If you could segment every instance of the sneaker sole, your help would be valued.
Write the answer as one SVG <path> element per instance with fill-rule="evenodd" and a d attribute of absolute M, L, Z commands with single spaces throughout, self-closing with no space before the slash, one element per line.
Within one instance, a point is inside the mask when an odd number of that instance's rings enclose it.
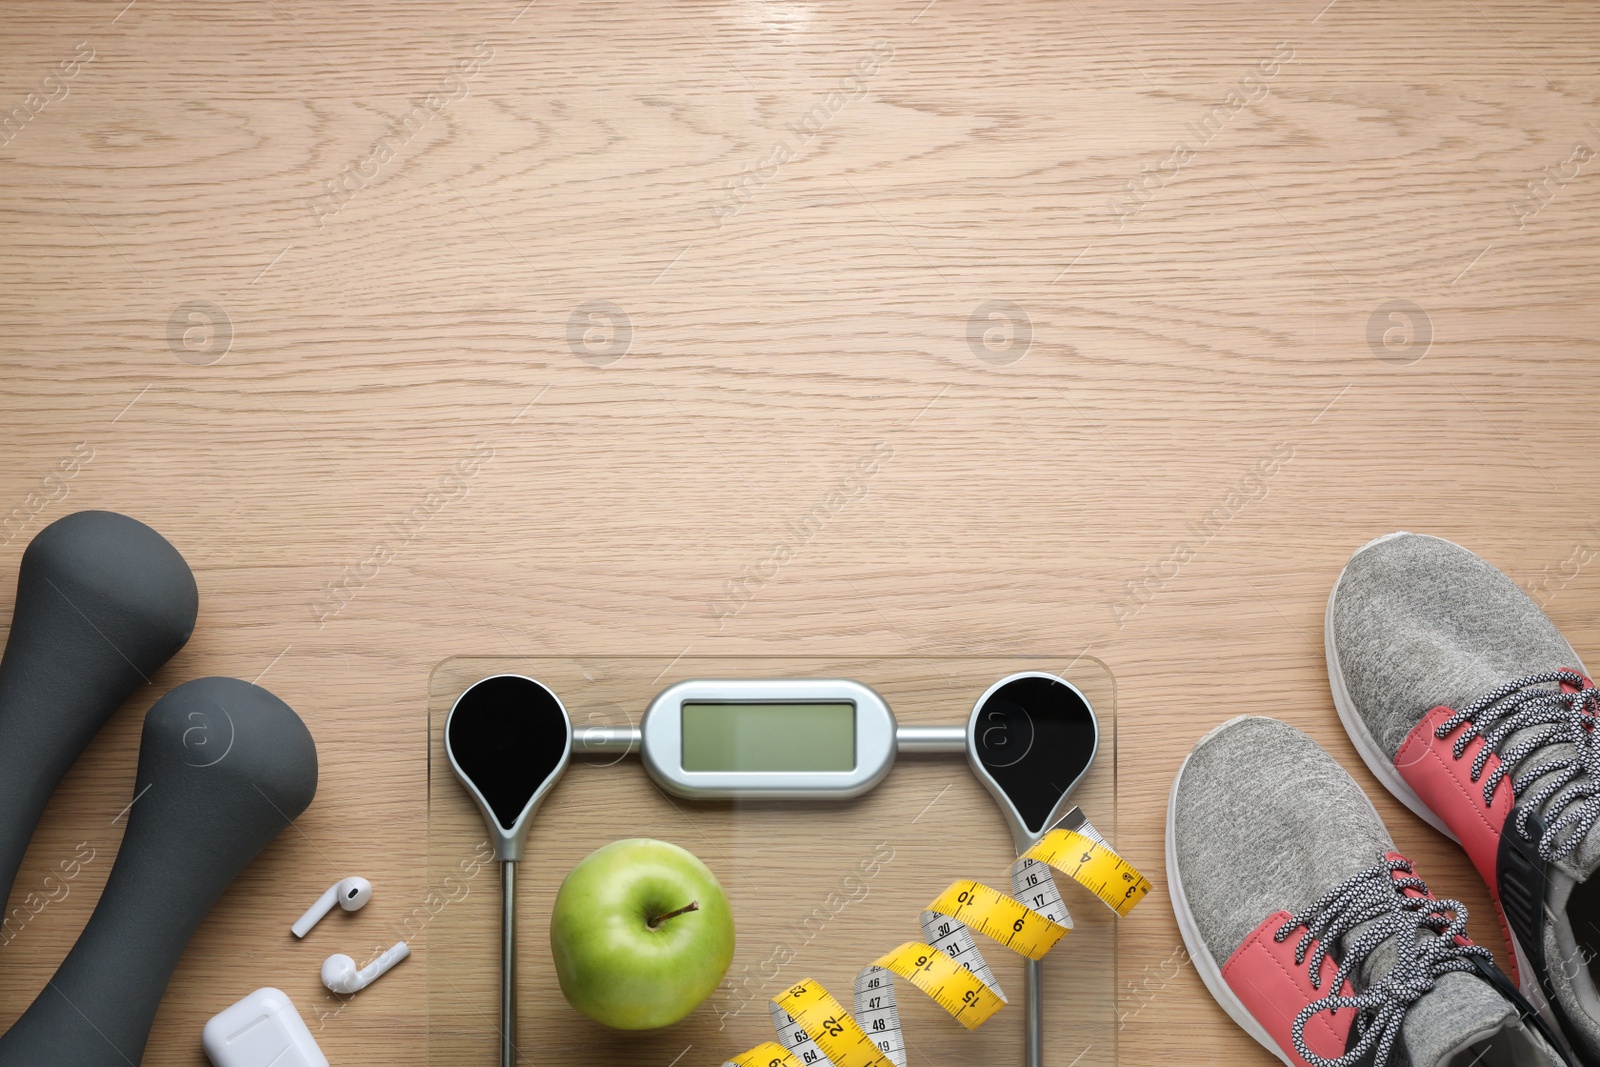
<path fill-rule="evenodd" d="M 1176 821 L 1176 804 L 1179 785 L 1194 750 L 1190 751 L 1175 777 L 1169 794 L 1165 839 L 1165 860 L 1168 889 L 1180 934 L 1195 970 L 1214 999 L 1236 1024 L 1288 1067 L 1295 1067 L 1294 1063 L 1260 1025 L 1227 984 L 1197 927 L 1184 890 L 1175 847 Z M 1196 743 L 1195 748 L 1220 731 L 1248 716 L 1238 716 L 1214 728 Z"/>

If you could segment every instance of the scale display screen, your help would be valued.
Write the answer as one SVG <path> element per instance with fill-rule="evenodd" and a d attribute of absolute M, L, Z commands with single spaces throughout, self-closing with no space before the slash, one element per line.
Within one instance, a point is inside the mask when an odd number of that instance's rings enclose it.
<path fill-rule="evenodd" d="M 854 703 L 686 702 L 681 705 L 682 727 L 681 767 L 687 772 L 849 772 L 856 768 L 856 709 Z"/>
<path fill-rule="evenodd" d="M 648 772 L 666 792 L 687 798 L 838 800 L 861 795 L 888 773 L 897 751 L 897 726 L 891 711 L 877 692 L 851 679 L 781 678 L 687 679 L 659 693 L 645 712 L 639 728 L 639 749 Z"/>

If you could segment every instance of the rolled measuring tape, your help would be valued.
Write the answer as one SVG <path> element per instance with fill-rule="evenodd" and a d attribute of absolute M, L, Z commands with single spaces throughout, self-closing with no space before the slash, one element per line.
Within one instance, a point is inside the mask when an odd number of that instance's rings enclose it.
<path fill-rule="evenodd" d="M 768 1005 L 779 1041 L 763 1043 L 723 1063 L 727 1067 L 906 1067 L 906 1051 L 896 1006 L 893 979 L 898 976 L 912 983 L 969 1030 L 978 1027 L 1008 1002 L 977 946 L 972 929 L 1031 960 L 1042 959 L 1073 926 L 1052 874 L 1052 868 L 1077 881 L 1123 918 L 1148 894 L 1152 884 L 1107 844 L 1078 808 L 1074 808 L 1010 867 L 1013 897 L 971 880 L 955 881 L 920 915 L 924 940 L 905 943 L 859 971 L 854 984 L 854 1013 L 848 1012 L 815 980 L 807 978 L 772 998 Z"/>

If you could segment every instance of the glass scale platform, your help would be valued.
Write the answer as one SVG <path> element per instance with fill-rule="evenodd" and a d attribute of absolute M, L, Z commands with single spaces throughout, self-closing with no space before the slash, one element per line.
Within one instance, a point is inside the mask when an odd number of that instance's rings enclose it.
<path fill-rule="evenodd" d="M 569 767 L 536 814 L 518 870 L 518 1061 L 548 1067 L 606 1064 L 711 1067 L 774 1036 L 766 998 L 806 977 L 818 980 L 848 1007 L 856 972 L 883 952 L 921 936 L 918 920 L 923 907 L 956 878 L 972 878 L 1005 891 L 1015 852 L 1000 809 L 960 755 L 900 754 L 885 781 L 852 801 L 690 801 L 661 792 L 636 756 L 573 754 Z M 480 815 L 443 754 L 443 726 L 457 695 L 482 677 L 510 672 L 539 680 L 561 699 L 579 737 L 587 727 L 636 727 L 654 696 L 679 681 L 714 678 L 847 678 L 876 689 L 902 725 L 965 725 L 977 700 L 996 680 L 1020 672 L 1047 672 L 1070 680 L 1094 706 L 1100 733 L 1098 756 L 1071 796 L 1114 848 L 1116 844 L 1116 683 L 1103 663 L 1085 656 L 1069 663 L 1037 657 L 457 657 L 442 662 L 431 675 L 427 844 L 429 897 L 407 930 L 427 974 L 427 1064 L 448 1067 L 498 1064 L 499 878 Z M 659 838 L 694 852 L 718 876 L 734 909 L 738 949 L 723 985 L 686 1020 L 662 1030 L 624 1033 L 593 1023 L 570 1007 L 559 990 L 548 942 L 550 908 L 563 877 L 594 848 L 627 837 Z M 1044 960 L 1045 1064 L 1096 1067 L 1116 1064 L 1116 916 L 1087 891 L 1058 875 L 1075 927 Z M 1022 958 L 979 936 L 979 945 L 1010 1003 L 983 1026 L 969 1032 L 907 982 L 896 987 L 911 1065 L 1002 1067 L 1023 1062 Z"/>

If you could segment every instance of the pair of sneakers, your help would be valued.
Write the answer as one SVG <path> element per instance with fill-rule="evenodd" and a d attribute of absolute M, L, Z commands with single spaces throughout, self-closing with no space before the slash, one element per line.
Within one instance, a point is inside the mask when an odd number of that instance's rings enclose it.
<path fill-rule="evenodd" d="M 1555 626 L 1513 581 L 1473 553 L 1443 539 L 1400 533 L 1372 542 L 1353 555 L 1335 585 L 1327 606 L 1325 644 L 1335 706 L 1356 748 L 1379 781 L 1422 818 L 1461 844 L 1487 883 L 1512 952 L 1504 972 L 1467 933 L 1467 909 L 1457 901 L 1435 898 L 1393 842 L 1366 794 L 1333 759 L 1303 732 L 1274 719 L 1246 716 L 1225 723 L 1199 741 L 1176 776 L 1169 803 L 1166 854 L 1171 895 L 1182 935 L 1201 979 L 1233 1019 L 1285 1063 L 1300 1067 L 1508 1067 L 1600 1064 L 1600 962 L 1600 828 L 1600 694 Z"/>

